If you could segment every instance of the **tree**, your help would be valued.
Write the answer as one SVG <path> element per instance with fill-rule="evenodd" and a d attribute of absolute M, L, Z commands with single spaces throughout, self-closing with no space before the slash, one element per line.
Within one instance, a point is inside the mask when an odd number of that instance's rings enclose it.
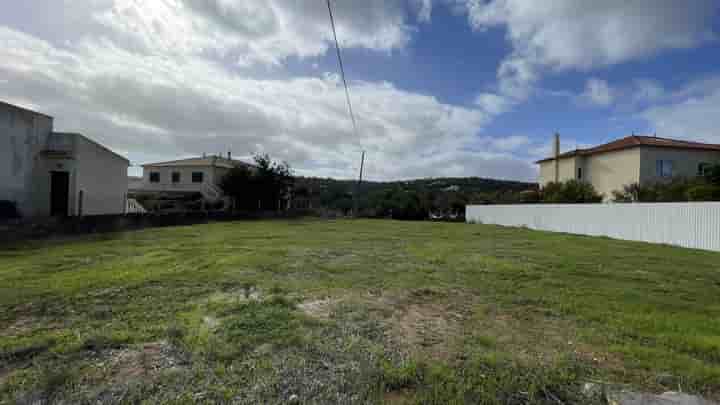
<path fill-rule="evenodd" d="M 255 167 L 238 166 L 232 169 L 221 179 L 220 186 L 222 190 L 234 200 L 236 208 L 251 210 L 281 210 L 290 197 L 294 180 L 290 166 L 285 162 L 279 163 L 271 160 L 269 155 L 255 155 Z"/>
<path fill-rule="evenodd" d="M 255 192 L 255 183 L 253 174 L 247 166 L 236 166 L 222 177 L 219 185 L 225 194 L 232 198 L 233 202 L 233 207 L 237 209 L 252 209 Z"/>

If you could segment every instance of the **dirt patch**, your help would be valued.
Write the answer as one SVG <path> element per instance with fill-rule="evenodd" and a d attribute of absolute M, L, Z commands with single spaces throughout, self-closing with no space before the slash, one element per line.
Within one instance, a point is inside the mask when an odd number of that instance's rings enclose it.
<path fill-rule="evenodd" d="M 21 317 L 17 319 L 4 329 L 5 330 L 0 331 L 0 336 L 19 336 L 27 334 L 37 327 L 39 321 L 36 317 Z"/>
<path fill-rule="evenodd" d="M 338 304 L 339 300 L 328 298 L 324 299 L 306 301 L 298 305 L 298 308 L 305 313 L 305 314 L 314 318 L 326 320 L 330 318 L 332 312 L 336 304 Z"/>
<path fill-rule="evenodd" d="M 298 309 L 313 318 L 325 320 L 332 318 L 334 310 L 341 304 L 362 307 L 378 316 L 385 327 L 389 342 L 408 354 L 427 356 L 440 360 L 448 359 L 453 351 L 456 340 L 462 331 L 462 321 L 466 317 L 442 298 L 446 295 L 441 295 L 434 291 L 428 292 L 423 290 L 400 294 L 385 293 L 373 291 L 358 297 L 330 298 L 308 300 L 298 305 Z"/>
<path fill-rule="evenodd" d="M 183 368 L 187 365 L 186 361 L 178 352 L 174 347 L 163 341 L 145 344 L 137 348 L 127 348 L 109 351 L 99 366 L 104 369 L 108 370 L 107 380 L 112 384 L 124 384 L 130 381 L 143 378 L 152 378 L 164 371 Z"/>
<path fill-rule="evenodd" d="M 400 405 L 408 405 L 413 403 L 413 397 L 410 391 L 406 390 L 397 390 L 388 392 L 383 395 L 383 404 Z"/>

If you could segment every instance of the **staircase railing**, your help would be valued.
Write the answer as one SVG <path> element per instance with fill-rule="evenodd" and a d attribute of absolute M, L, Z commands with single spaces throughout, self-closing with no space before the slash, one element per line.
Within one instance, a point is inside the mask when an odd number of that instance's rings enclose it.
<path fill-rule="evenodd" d="M 128 198 L 126 201 L 126 213 L 129 214 L 142 214 L 147 213 L 147 211 L 137 200 L 132 198 Z"/>

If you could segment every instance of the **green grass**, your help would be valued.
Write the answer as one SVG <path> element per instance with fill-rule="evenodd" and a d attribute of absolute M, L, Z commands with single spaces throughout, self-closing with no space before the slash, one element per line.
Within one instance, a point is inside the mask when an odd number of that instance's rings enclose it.
<path fill-rule="evenodd" d="M 0 403 L 44 399 L 71 402 L 95 401 L 125 403 L 191 403 L 195 402 L 284 403 L 295 397 L 299 403 L 378 403 L 384 401 L 424 403 L 589 403 L 579 392 L 585 381 L 604 381 L 649 390 L 678 389 L 718 397 L 720 387 L 720 254 L 656 245 L 479 225 L 361 220 L 355 221 L 298 220 L 222 223 L 48 241 L 26 242 L 0 249 Z M 307 303 L 317 302 L 318 311 L 305 310 Z"/>

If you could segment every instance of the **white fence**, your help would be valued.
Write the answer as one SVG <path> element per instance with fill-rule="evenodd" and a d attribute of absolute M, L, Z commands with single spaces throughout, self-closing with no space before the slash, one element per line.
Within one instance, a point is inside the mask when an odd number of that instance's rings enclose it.
<path fill-rule="evenodd" d="M 548 204 L 526 205 L 475 205 L 466 207 L 466 220 L 471 223 L 493 224 L 506 226 L 527 227 L 531 229 L 595 236 L 605 236 L 619 239 L 668 244 L 691 248 L 720 251 L 720 203 L 636 203 L 632 204 Z"/>

